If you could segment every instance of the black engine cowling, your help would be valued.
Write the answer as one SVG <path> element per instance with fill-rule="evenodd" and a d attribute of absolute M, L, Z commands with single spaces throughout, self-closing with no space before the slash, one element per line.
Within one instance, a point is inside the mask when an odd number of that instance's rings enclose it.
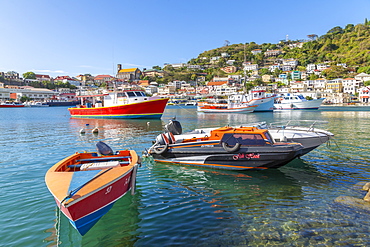
<path fill-rule="evenodd" d="M 175 120 L 170 120 L 168 124 L 165 125 L 165 130 L 166 132 L 170 132 L 174 135 L 178 135 L 182 134 L 182 127 L 179 121 Z"/>

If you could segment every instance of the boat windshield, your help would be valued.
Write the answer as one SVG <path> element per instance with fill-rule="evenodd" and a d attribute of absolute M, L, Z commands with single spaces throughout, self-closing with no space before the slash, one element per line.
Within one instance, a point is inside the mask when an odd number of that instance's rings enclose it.
<path fill-rule="evenodd" d="M 248 134 L 240 133 L 242 134 L 235 133 L 237 134 L 224 134 L 224 135 L 221 141 L 226 143 L 231 146 L 233 146 L 237 143 L 241 143 L 239 144 L 244 145 L 251 146 L 249 145 L 258 146 L 262 146 L 266 145 L 266 142 L 261 134 Z"/>
<path fill-rule="evenodd" d="M 145 92 L 137 91 L 133 91 L 131 92 L 126 92 L 129 98 L 130 97 L 145 97 L 147 96 L 143 93 Z"/>

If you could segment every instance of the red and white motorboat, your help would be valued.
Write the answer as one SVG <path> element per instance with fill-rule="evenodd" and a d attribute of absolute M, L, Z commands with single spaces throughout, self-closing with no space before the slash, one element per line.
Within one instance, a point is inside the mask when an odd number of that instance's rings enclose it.
<path fill-rule="evenodd" d="M 121 91 L 117 91 L 99 94 L 87 94 L 76 96 L 81 99 L 81 105 L 68 109 L 72 117 L 81 118 L 149 118 L 160 119 L 164 111 L 167 104 L 168 98 L 152 97 L 147 96 L 142 90 L 125 90 Z"/>

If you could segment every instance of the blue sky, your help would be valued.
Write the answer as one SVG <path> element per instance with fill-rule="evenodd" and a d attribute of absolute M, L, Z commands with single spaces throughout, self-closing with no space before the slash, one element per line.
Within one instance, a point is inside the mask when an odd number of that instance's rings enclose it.
<path fill-rule="evenodd" d="M 209 0 L 190 0 L 186 1 L 174 0 L 66 0 L 62 1 L 50 0 L 1 0 L 0 31 L 0 72 L 15 71 L 21 74 L 31 71 L 37 74 L 47 74 L 53 77 L 60 75 L 75 76 L 88 73 L 93 75 L 104 74 L 115 75 L 117 63 L 122 64 L 123 68 L 151 68 L 156 65 L 163 67 L 163 63 L 184 63 L 197 56 L 202 52 L 223 46 L 226 39 L 232 44 L 249 42 L 264 43 L 277 43 L 288 35 L 291 40 L 306 39 L 308 34 L 322 35 L 335 26 L 344 27 L 348 24 L 362 24 L 367 17 L 370 21 L 370 0 L 322 0 L 300 1 L 286 0 L 274 1 L 237 0 L 231 1 Z"/>

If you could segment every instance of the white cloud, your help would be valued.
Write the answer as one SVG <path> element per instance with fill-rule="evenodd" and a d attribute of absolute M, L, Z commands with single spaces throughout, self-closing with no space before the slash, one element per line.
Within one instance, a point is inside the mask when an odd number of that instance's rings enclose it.
<path fill-rule="evenodd" d="M 68 72 L 61 70 L 39 70 L 33 69 L 35 70 L 30 70 L 36 73 L 56 73 L 63 74 L 67 74 Z"/>

